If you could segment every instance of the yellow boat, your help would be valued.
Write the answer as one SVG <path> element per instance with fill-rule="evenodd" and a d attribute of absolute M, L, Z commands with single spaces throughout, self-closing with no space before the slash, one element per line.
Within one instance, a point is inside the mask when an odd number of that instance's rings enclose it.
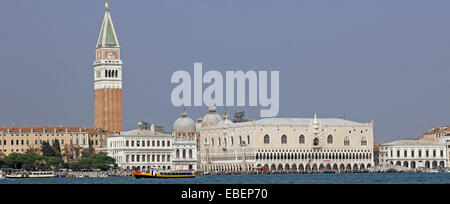
<path fill-rule="evenodd" d="M 139 179 L 140 178 L 194 178 L 195 176 L 195 174 L 191 171 L 184 171 L 180 170 L 176 171 L 163 171 L 153 170 L 149 170 L 140 172 L 142 171 L 133 172 L 132 174 L 135 178 Z"/>

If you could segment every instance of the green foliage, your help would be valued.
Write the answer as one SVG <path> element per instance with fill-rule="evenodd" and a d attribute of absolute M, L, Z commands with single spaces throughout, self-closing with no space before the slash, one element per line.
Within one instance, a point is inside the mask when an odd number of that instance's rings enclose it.
<path fill-rule="evenodd" d="M 4 158 L 4 166 L 11 168 L 17 169 L 36 170 L 40 169 L 44 169 L 46 168 L 46 164 L 43 156 L 33 153 L 19 154 L 21 153 L 11 153 L 10 155 Z"/>
<path fill-rule="evenodd" d="M 0 155 L 0 167 L 5 168 L 24 169 L 29 171 L 33 170 L 56 169 L 64 167 L 65 168 L 69 168 L 75 171 L 79 171 L 83 169 L 96 169 L 107 170 L 113 167 L 117 167 L 117 165 L 114 158 L 110 157 L 103 153 L 93 154 L 86 158 L 81 158 L 78 162 L 70 164 L 66 164 L 60 157 L 52 156 L 44 156 L 31 152 L 29 152 L 24 154 L 20 153 L 12 153 L 8 156 L 4 156 Z"/>
<path fill-rule="evenodd" d="M 90 148 L 84 148 L 81 153 L 82 153 L 82 157 L 87 158 L 88 158 L 95 153 L 95 149 L 91 146 L 88 147 Z"/>
<path fill-rule="evenodd" d="M 44 141 L 42 142 L 42 146 L 41 150 L 43 154 L 43 156 L 56 156 L 54 151 L 53 150 L 53 149 L 48 142 Z"/>
<path fill-rule="evenodd" d="M 52 169 L 56 169 L 61 168 L 63 164 L 63 160 L 59 157 L 46 157 L 45 160 L 46 164 Z"/>
<path fill-rule="evenodd" d="M 52 146 L 52 149 L 55 157 L 61 158 L 61 149 L 60 145 L 59 140 L 56 139 Z"/>
<path fill-rule="evenodd" d="M 87 158 L 81 158 L 78 162 L 70 164 L 69 168 L 75 171 L 79 171 L 82 169 L 96 169 L 107 170 L 111 168 L 112 167 L 117 167 L 117 165 L 114 158 L 110 157 L 103 153 L 98 153 L 100 154 L 94 154 Z"/>

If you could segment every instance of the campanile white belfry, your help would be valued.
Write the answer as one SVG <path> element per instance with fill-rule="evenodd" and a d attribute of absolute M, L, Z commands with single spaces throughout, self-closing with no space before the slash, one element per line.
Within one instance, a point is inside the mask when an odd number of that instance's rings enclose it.
<path fill-rule="evenodd" d="M 96 58 L 93 66 L 94 68 L 94 128 L 106 129 L 116 131 L 123 131 L 122 122 L 122 62 L 120 58 L 120 49 L 118 40 L 111 17 L 108 2 L 106 2 L 105 7 L 106 9 L 96 48 Z"/>

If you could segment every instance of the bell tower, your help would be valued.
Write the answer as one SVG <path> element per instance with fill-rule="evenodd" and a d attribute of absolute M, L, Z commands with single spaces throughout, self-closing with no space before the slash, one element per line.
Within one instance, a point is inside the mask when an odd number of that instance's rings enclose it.
<path fill-rule="evenodd" d="M 106 9 L 101 28 L 96 48 L 96 57 L 93 65 L 94 69 L 94 128 L 106 129 L 114 131 L 122 131 L 122 81 L 122 62 L 120 58 L 120 48 L 118 40 L 111 17 L 108 2 L 105 3 L 105 9 Z"/>

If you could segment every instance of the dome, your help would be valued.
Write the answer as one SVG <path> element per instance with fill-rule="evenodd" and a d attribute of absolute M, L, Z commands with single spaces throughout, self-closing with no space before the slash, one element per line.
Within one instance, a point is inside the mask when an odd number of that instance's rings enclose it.
<path fill-rule="evenodd" d="M 219 122 L 217 126 L 228 126 L 234 123 L 232 121 L 228 119 L 228 115 L 225 111 L 225 113 L 222 120 Z"/>
<path fill-rule="evenodd" d="M 195 132 L 196 130 L 196 123 L 189 117 L 187 117 L 187 115 L 186 111 L 183 111 L 183 113 L 181 117 L 180 117 L 174 122 L 173 127 L 173 131 L 176 132 Z"/>
<path fill-rule="evenodd" d="M 209 127 L 217 125 L 221 120 L 222 122 L 222 117 L 218 114 L 216 112 L 216 108 L 215 106 L 211 106 L 210 105 L 208 114 L 205 115 L 202 120 L 202 127 Z"/>
<path fill-rule="evenodd" d="M 228 126 L 234 123 L 232 121 L 228 119 L 223 119 L 225 120 L 221 120 L 217 125 L 218 126 Z"/>

